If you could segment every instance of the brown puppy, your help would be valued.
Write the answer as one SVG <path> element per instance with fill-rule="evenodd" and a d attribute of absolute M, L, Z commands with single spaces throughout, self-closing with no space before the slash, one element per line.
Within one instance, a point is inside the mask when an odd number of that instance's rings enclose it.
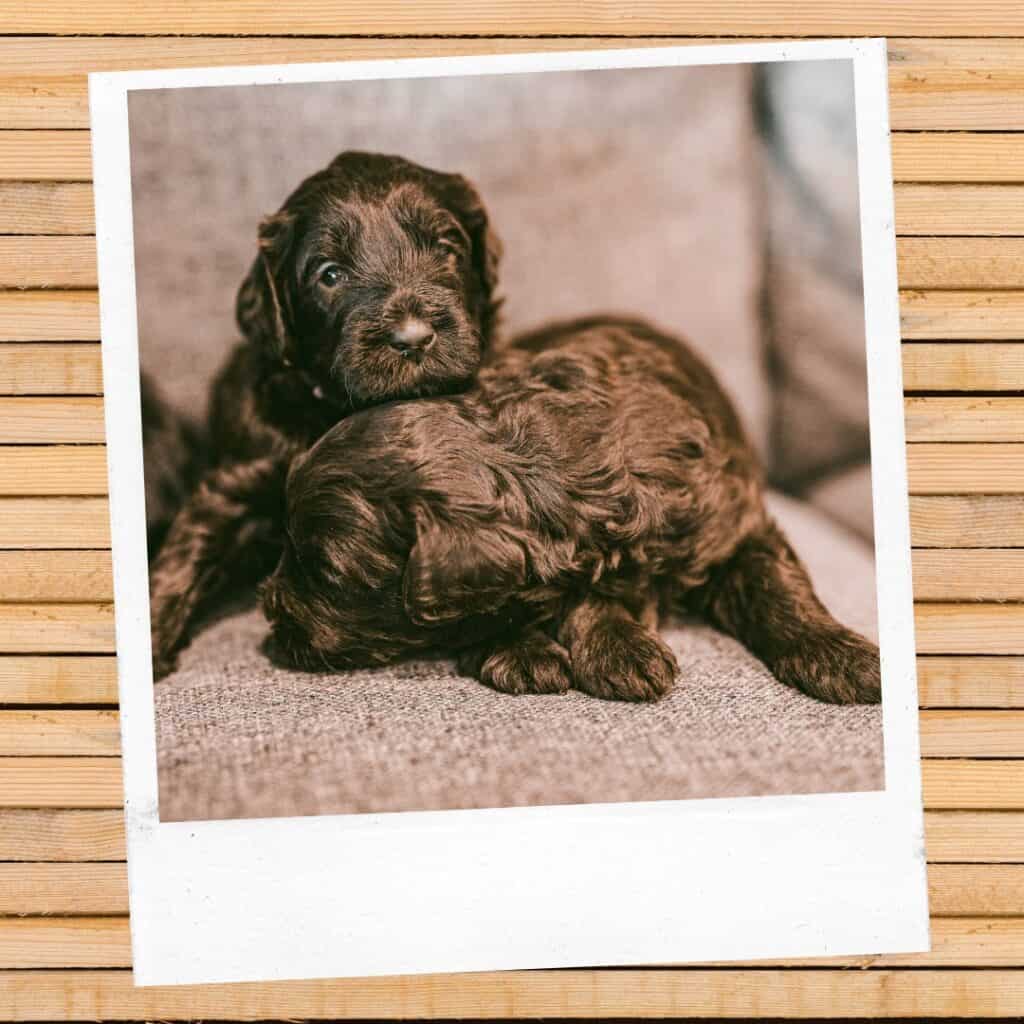
<path fill-rule="evenodd" d="M 697 610 L 760 657 L 780 680 L 820 699 L 839 703 L 879 700 L 878 649 L 834 620 L 819 602 L 804 569 L 763 506 L 761 472 L 731 406 L 707 367 L 680 341 L 637 321 L 607 318 L 561 324 L 522 338 L 496 356 L 470 392 L 459 397 L 393 405 L 358 414 L 339 424 L 293 464 L 287 481 L 287 545 L 278 568 L 263 588 L 264 608 L 273 627 L 272 647 L 285 659 L 311 668 L 378 664 L 437 646 L 460 651 L 462 668 L 504 693 L 561 692 L 573 686 L 603 698 L 654 700 L 672 687 L 676 660 L 655 632 L 660 614 L 673 607 Z"/>
<path fill-rule="evenodd" d="M 497 304 L 494 295 L 499 248 L 476 190 L 462 176 L 432 171 L 397 157 L 348 152 L 302 183 L 276 214 L 260 225 L 259 252 L 237 296 L 237 319 L 245 339 L 233 352 L 214 385 L 208 431 L 209 470 L 178 513 L 150 569 L 152 639 L 155 675 L 170 671 L 196 612 L 229 582 L 256 581 L 273 567 L 279 554 L 284 474 L 290 459 L 351 411 L 385 401 L 457 392 L 471 384 L 492 331 Z"/>

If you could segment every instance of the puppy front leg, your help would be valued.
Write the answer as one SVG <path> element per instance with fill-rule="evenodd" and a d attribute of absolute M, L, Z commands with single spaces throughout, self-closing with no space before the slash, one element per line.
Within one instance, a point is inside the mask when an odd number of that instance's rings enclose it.
<path fill-rule="evenodd" d="M 569 652 L 575 687 L 598 698 L 634 701 L 654 701 L 672 689 L 677 670 L 676 658 L 657 634 L 657 607 L 652 598 L 637 616 L 624 604 L 611 598 L 590 594 L 571 606 L 561 623 L 558 636 Z"/>
<path fill-rule="evenodd" d="M 459 654 L 458 667 L 462 674 L 472 676 L 495 690 L 508 694 L 554 694 L 567 692 L 572 684 L 569 656 L 563 647 L 537 627 L 527 627 L 522 631 L 477 645 Z"/>
<path fill-rule="evenodd" d="M 177 514 L 150 571 L 150 600 L 152 651 L 155 679 L 166 675 L 174 668 L 178 651 L 185 645 L 188 629 L 200 608 L 230 579 L 244 558 L 258 554 L 258 541 L 264 540 L 280 517 L 287 461 L 275 456 L 211 470 Z"/>
<path fill-rule="evenodd" d="M 776 525 L 772 523 L 744 541 L 730 559 L 713 571 L 708 583 L 687 597 L 688 603 L 724 631 L 737 638 L 768 667 L 780 681 L 821 700 L 834 703 L 874 703 L 880 701 L 880 667 L 877 647 L 833 618 L 818 599 L 804 567 Z"/>

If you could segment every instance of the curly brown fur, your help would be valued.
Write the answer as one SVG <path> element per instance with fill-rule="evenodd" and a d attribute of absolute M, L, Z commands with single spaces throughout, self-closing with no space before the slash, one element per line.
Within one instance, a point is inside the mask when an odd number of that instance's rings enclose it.
<path fill-rule="evenodd" d="M 672 686 L 676 659 L 656 634 L 659 608 L 692 606 L 747 645 L 782 681 L 824 700 L 871 701 L 879 697 L 877 650 L 833 620 L 817 600 L 807 574 L 764 509 L 760 469 L 732 408 L 709 371 L 682 342 L 638 321 L 606 318 L 557 325 L 520 339 L 493 357 L 470 392 L 456 397 L 390 405 L 345 419 L 293 463 L 287 483 L 287 545 L 282 561 L 261 592 L 279 657 L 312 668 L 379 664 L 434 647 L 462 652 L 461 665 L 495 688 L 511 693 L 562 691 L 569 682 L 599 698 L 655 700 Z"/>
<path fill-rule="evenodd" d="M 209 431 L 211 469 L 176 518 L 150 570 L 153 661 L 158 675 L 169 671 L 196 615 L 224 586 L 241 579 L 256 580 L 273 566 L 279 552 L 282 496 L 280 486 L 288 462 L 335 423 L 355 410 L 386 401 L 459 392 L 472 383 L 493 327 L 497 305 L 494 295 L 499 248 L 476 190 L 460 175 L 435 172 L 397 157 L 347 151 L 299 186 L 278 212 L 260 224 L 258 254 L 237 296 L 237 320 L 245 340 L 235 348 L 213 386 Z"/>

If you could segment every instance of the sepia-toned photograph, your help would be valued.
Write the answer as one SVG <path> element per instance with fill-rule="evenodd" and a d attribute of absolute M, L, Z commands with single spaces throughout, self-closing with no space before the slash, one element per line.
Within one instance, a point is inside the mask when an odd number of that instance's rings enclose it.
<path fill-rule="evenodd" d="M 448 809 L 874 790 L 883 786 L 867 392 L 852 61 L 838 60 L 133 92 L 129 116 L 161 821 Z"/>

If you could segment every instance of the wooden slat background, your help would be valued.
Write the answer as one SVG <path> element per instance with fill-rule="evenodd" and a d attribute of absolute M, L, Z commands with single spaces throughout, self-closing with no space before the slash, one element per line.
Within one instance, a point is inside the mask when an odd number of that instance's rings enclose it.
<path fill-rule="evenodd" d="M 1024 5 L 1006 0 L 911 2 L 618 0 L 450 3 L 444 0 L 278 3 L 273 0 L 164 0 L 160 4 L 115 0 L 69 5 L 0 1 L 0 1020 L 611 1017 L 1007 1017 L 1024 1015 L 1024 344 Z M 322 60 L 862 34 L 888 34 L 920 682 L 923 770 L 934 946 L 930 954 L 805 963 L 540 972 L 137 990 L 131 985 L 121 792 L 86 77 L 88 70 Z"/>

